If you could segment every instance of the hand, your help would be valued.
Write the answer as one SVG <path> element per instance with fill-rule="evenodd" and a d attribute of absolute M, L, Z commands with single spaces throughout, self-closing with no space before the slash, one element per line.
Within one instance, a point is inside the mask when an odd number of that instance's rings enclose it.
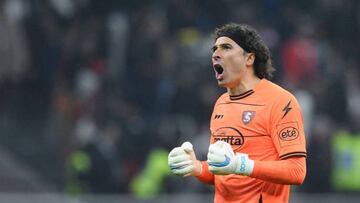
<path fill-rule="evenodd" d="M 168 156 L 168 164 L 173 174 L 181 176 L 197 176 L 201 174 L 202 170 L 202 166 L 201 162 L 197 160 L 195 153 L 193 149 L 193 145 L 189 142 L 185 142 L 180 146 L 182 147 L 177 147 L 172 150 L 171 151 Z"/>
<path fill-rule="evenodd" d="M 221 141 L 217 141 L 217 142 L 209 146 L 208 159 L 207 161 L 209 166 L 209 171 L 216 175 L 239 174 L 248 176 L 252 173 L 254 165 L 254 161 L 248 158 L 248 154 L 238 153 L 235 155 L 233 151 L 231 146 L 227 142 Z"/>

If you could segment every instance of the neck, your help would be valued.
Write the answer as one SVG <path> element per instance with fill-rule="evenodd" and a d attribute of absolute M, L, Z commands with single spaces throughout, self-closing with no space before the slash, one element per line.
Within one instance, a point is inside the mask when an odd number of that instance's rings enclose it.
<path fill-rule="evenodd" d="M 240 82 L 235 86 L 230 88 L 227 88 L 227 91 L 231 97 L 232 96 L 240 95 L 250 90 L 254 89 L 255 86 L 259 83 L 261 79 L 256 76 L 255 76 L 245 80 L 244 80 Z"/>

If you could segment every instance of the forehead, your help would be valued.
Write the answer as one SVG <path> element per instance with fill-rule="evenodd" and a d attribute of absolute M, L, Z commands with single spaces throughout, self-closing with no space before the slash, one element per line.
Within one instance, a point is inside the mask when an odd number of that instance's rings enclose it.
<path fill-rule="evenodd" d="M 217 38 L 214 45 L 217 46 L 221 45 L 222 44 L 229 44 L 233 46 L 234 48 L 238 48 L 242 49 L 237 43 L 230 38 L 225 36 L 224 36 Z"/>

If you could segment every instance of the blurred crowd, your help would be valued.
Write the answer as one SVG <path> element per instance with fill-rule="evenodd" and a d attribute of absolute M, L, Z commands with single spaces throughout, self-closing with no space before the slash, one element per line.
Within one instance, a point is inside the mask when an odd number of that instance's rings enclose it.
<path fill-rule="evenodd" d="M 211 50 L 214 28 L 227 22 L 246 23 L 256 27 L 273 53 L 273 63 L 276 69 L 274 81 L 294 93 L 297 97 L 303 109 L 308 147 L 308 174 L 304 185 L 298 189 L 305 192 L 327 192 L 336 190 L 332 182 L 333 163 L 332 140 L 339 131 L 360 137 L 360 49 L 360 2 L 353 0 L 318 0 L 314 1 L 256 0 L 247 1 L 227 0 L 167 0 L 142 1 L 118 0 L 0 0 L 0 125 L 2 144 L 10 150 L 22 161 L 41 173 L 43 179 L 55 185 L 59 191 L 101 193 L 130 193 L 132 181 L 144 170 L 150 153 L 157 149 L 168 150 L 186 140 L 193 141 L 199 159 L 205 159 L 209 140 L 209 120 L 212 108 L 218 96 L 226 90 L 218 88 L 211 65 Z M 182 180 L 168 176 L 162 183 L 161 192 L 205 192 L 212 189 L 189 179 Z"/>

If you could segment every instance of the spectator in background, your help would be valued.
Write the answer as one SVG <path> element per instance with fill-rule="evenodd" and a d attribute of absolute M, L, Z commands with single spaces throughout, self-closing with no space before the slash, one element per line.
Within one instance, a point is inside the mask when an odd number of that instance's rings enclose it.
<path fill-rule="evenodd" d="M 22 80 L 28 70 L 29 60 L 28 45 L 26 36 L 24 31 L 22 17 L 24 14 L 24 6 L 21 2 L 2 0 L 0 2 L 0 59 L 1 63 L 0 68 L 0 80 L 9 80 L 7 81 L 17 82 Z"/>
<path fill-rule="evenodd" d="M 294 85 L 297 87 L 304 85 L 304 81 L 312 81 L 317 79 L 319 71 L 318 50 L 317 46 L 316 41 L 312 39 L 313 25 L 310 23 L 300 23 L 298 30 L 289 41 L 286 42 L 283 48 L 282 53 L 283 71 L 284 75 L 283 77 L 286 81 L 286 83 Z"/>
<path fill-rule="evenodd" d="M 118 144 L 121 133 L 121 129 L 112 122 L 108 122 L 100 127 L 90 117 L 84 116 L 78 121 L 78 125 L 76 127 L 77 148 L 69 156 L 67 163 L 67 183 L 66 181 L 67 191 L 71 194 L 78 194 L 82 195 L 88 193 L 117 193 L 126 190 L 127 178 L 124 176 L 126 168 L 121 161 L 118 151 Z"/>

